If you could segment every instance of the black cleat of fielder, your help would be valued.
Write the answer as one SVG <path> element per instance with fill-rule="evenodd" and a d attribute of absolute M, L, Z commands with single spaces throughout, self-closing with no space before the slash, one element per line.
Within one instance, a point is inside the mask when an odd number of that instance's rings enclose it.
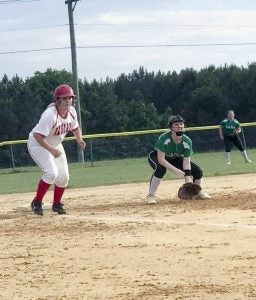
<path fill-rule="evenodd" d="M 38 215 L 42 215 L 41 216 L 43 215 L 42 202 L 40 201 L 38 201 L 34 199 L 31 203 L 31 208 L 34 213 Z"/>
<path fill-rule="evenodd" d="M 63 204 L 61 203 L 57 203 L 59 204 L 53 204 L 52 206 L 52 210 L 53 212 L 57 212 L 59 214 L 66 214 L 66 210 L 63 208 Z"/>

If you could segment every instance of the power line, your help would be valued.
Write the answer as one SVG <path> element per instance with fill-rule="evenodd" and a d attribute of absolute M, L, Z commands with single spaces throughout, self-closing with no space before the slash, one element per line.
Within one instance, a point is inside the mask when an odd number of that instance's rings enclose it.
<path fill-rule="evenodd" d="M 121 24 L 114 23 L 116 24 L 102 23 L 79 23 L 74 25 L 78 26 L 93 27 L 93 26 L 100 27 L 133 27 L 149 27 L 151 28 L 156 27 L 165 28 L 163 27 L 184 28 L 188 27 L 191 28 L 214 28 L 218 27 L 225 28 L 249 28 L 256 27 L 256 24 L 125 24 L 119 23 Z M 67 24 L 55 24 L 57 25 L 52 25 L 38 26 L 25 28 L 15 29 L 4 30 L 0 30 L 0 33 L 11 32 L 15 32 L 32 30 L 45 29 L 61 27 L 66 27 L 69 25 Z M 40 0 L 26 0 L 29 1 L 42 1 Z"/>
<path fill-rule="evenodd" d="M 239 43 L 210 43 L 186 44 L 165 44 L 145 45 L 101 45 L 83 46 L 79 46 L 76 48 L 84 49 L 91 48 L 95 49 L 100 48 L 155 48 L 174 47 L 202 47 L 221 46 L 239 46 L 256 45 L 256 42 L 243 42 Z"/>
<path fill-rule="evenodd" d="M 10 4 L 21 3 L 34 2 L 39 1 L 43 1 L 41 0 L 2 0 L 1 2 L 0 0 L 0 5 Z"/>
<path fill-rule="evenodd" d="M 186 44 L 161 44 L 149 45 L 151 44 L 145 45 L 95 45 L 81 46 L 77 46 L 77 49 L 91 49 L 122 48 L 159 48 L 180 47 L 209 47 L 230 46 L 255 46 L 256 42 L 242 42 L 240 43 L 208 43 Z M 0 52 L 0 55 L 12 54 L 25 53 L 37 52 L 52 51 L 62 50 L 71 49 L 69 48 L 71 47 L 68 46 L 64 47 L 56 47 L 50 48 L 32 49 L 22 50 L 8 51 Z"/>
<path fill-rule="evenodd" d="M 256 25 L 256 24 L 141 24 L 137 23 L 131 24 L 132 23 L 127 24 L 121 23 L 83 23 L 79 24 L 75 24 L 78 26 L 119 26 L 138 27 L 255 27 Z"/>
<path fill-rule="evenodd" d="M 66 46 L 68 47 L 60 47 L 48 48 L 34 49 L 20 50 L 12 51 L 0 52 L 0 55 L 9 54 L 27 53 L 36 52 L 53 51 L 59 50 L 63 50 L 70 49 L 70 47 Z"/>
<path fill-rule="evenodd" d="M 61 27 L 66 27 L 69 25 L 67 24 L 60 24 L 58 25 L 50 25 L 40 26 L 28 28 L 18 29 L 1 30 L 0 29 L 0 33 L 16 32 L 25 31 L 33 30 L 44 29 L 54 28 Z"/>

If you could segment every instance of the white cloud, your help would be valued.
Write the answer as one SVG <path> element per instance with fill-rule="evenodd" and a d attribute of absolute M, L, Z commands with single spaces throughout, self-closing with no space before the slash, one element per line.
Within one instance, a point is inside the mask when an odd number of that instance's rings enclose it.
<path fill-rule="evenodd" d="M 255 16 L 256 18 L 256 10 L 249 11 L 237 10 L 233 9 L 227 10 L 222 11 L 222 10 L 179 10 L 171 11 L 173 10 L 161 10 L 161 6 L 156 10 L 152 10 L 137 12 L 138 13 L 130 12 L 123 13 L 119 12 L 107 12 L 97 15 L 98 21 L 107 23 L 112 24 L 131 24 L 135 23 L 140 24 L 146 23 L 186 25 L 187 24 L 202 24 L 215 25 L 217 24 L 230 25 L 249 24 L 256 25 Z"/>
<path fill-rule="evenodd" d="M 103 26 L 76 26 L 76 34 L 77 46 L 98 45 L 186 44 L 207 43 L 256 42 L 256 12 L 254 2 L 247 0 L 251 3 L 251 9 L 234 9 L 229 0 L 225 1 L 225 10 L 217 10 L 216 7 L 221 7 L 221 1 L 217 0 L 213 10 L 212 0 L 163 1 L 165 0 L 153 1 L 149 0 L 145 1 L 118 1 L 109 0 L 107 5 L 105 0 L 90 0 L 78 3 L 75 13 L 75 23 L 104 23 L 109 25 Z M 207 47 L 141 48 L 89 49 L 78 49 L 79 74 L 81 78 L 103 78 L 109 75 L 115 77 L 122 72 L 129 72 L 142 65 L 151 70 L 178 70 L 188 67 L 200 68 L 212 64 L 236 63 L 242 65 L 255 60 L 256 47 Z M 70 54 L 69 50 L 48 52 L 37 52 L 12 55 L 0 55 L 1 74 L 6 73 L 11 76 L 16 73 L 25 77 L 31 75 L 38 70 L 42 71 L 50 67 L 60 69 L 71 69 Z M 69 34 L 68 27 L 58 27 L 45 29 L 29 30 L 18 32 L 0 33 L 1 43 L 1 51 L 11 51 L 27 49 L 60 47 L 69 46 Z M 22 27 L 58 24 L 68 23 L 66 8 L 62 0 L 55 1 L 62 5 L 60 15 L 55 13 L 60 11 L 54 6 L 53 1 L 45 0 L 53 8 L 49 12 L 43 9 L 22 17 L 17 13 L 10 19 L 10 10 L 8 17 L 0 12 L 0 24 L 2 28 L 11 29 L 17 24 L 16 28 Z M 206 26 L 182 26 L 181 25 L 196 25 L 201 24 Z M 161 26 L 142 26 L 143 24 L 152 25 L 156 24 Z M 179 25 L 180 26 L 162 26 L 167 24 Z M 137 24 L 141 26 L 129 26 L 129 24 Z M 239 1 L 234 0 L 238 8 Z M 207 10 L 207 3 L 212 8 Z M 238 26 L 247 24 L 252 26 Z M 250 8 L 247 1 L 246 6 Z"/>
<path fill-rule="evenodd" d="M 136 23 L 136 24 L 148 22 L 153 22 L 154 20 L 154 18 L 146 15 L 139 14 L 127 14 L 117 13 L 107 12 L 109 13 L 101 14 L 99 15 L 99 19 L 101 22 L 115 24 L 127 24 Z"/>
<path fill-rule="evenodd" d="M 80 45 L 125 45 L 129 44 L 133 45 L 148 44 L 177 44 L 200 43 L 210 43 L 251 42 L 255 41 L 254 36 L 256 36 L 256 12 L 237 11 L 233 10 L 227 11 L 185 11 L 167 12 L 162 11 L 154 12 L 150 11 L 144 17 L 152 21 L 143 23 L 143 13 L 135 15 L 126 14 L 118 15 L 117 20 L 114 16 L 112 25 L 121 21 L 122 26 L 104 26 L 86 28 L 78 27 L 77 32 L 77 40 Z M 151 24 L 153 19 L 155 24 L 168 25 L 166 24 L 187 25 L 192 24 L 196 25 L 201 24 L 205 26 L 142 26 L 125 26 L 125 24 L 134 24 L 133 20 L 141 20 L 140 24 L 144 23 Z M 108 12 L 103 19 L 107 19 L 111 23 L 111 16 Z M 252 26 L 237 26 L 240 24 L 252 24 Z M 213 27 L 214 24 L 219 26 Z"/>
<path fill-rule="evenodd" d="M 16 17 L 18 18 L 13 19 L 15 18 L 0 19 L 0 24 L 2 31 L 7 26 L 14 26 L 12 25 L 16 26 L 19 25 L 23 23 L 25 19 L 25 17 Z"/>

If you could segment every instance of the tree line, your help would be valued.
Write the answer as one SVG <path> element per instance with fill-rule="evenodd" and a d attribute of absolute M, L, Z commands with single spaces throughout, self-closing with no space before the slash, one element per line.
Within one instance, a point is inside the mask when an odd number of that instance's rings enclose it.
<path fill-rule="evenodd" d="M 131 131 L 149 129 L 166 128 L 168 117 L 172 114 L 180 114 L 185 117 L 188 126 L 216 125 L 225 117 L 227 109 L 234 109 L 240 122 L 249 122 L 255 120 L 256 103 L 256 64 L 252 63 L 245 67 L 240 67 L 233 65 L 226 65 L 218 67 L 209 66 L 198 71 L 188 68 L 179 72 L 150 72 L 141 67 L 129 74 L 122 74 L 116 79 L 107 78 L 100 81 L 94 80 L 90 82 L 85 79 L 79 81 L 82 123 L 83 131 L 88 134 L 97 133 Z M 72 74 L 65 70 L 58 70 L 48 69 L 44 72 L 37 72 L 31 77 L 23 79 L 17 75 L 10 79 L 5 74 L 0 81 L 0 141 L 26 139 L 30 131 L 34 127 L 43 111 L 49 103 L 53 101 L 53 92 L 57 85 L 65 83 L 72 85 Z M 157 136 L 145 136 L 139 137 L 112 139 L 93 141 L 96 151 L 95 155 L 96 159 L 142 156 L 151 148 Z M 221 146 L 217 132 L 198 132 L 191 134 L 196 150 L 201 151 L 220 149 Z M 0 152 L 1 157 L 0 166 L 4 167 L 8 166 L 10 158 L 9 148 L 1 147 Z M 25 147 L 22 151 L 15 153 L 16 158 L 23 164 L 32 163 L 26 155 Z M 246 135 L 249 147 L 255 147 L 256 143 L 253 139 L 253 130 L 247 130 Z M 71 160 L 75 160 L 76 153 L 72 145 L 69 156 Z"/>

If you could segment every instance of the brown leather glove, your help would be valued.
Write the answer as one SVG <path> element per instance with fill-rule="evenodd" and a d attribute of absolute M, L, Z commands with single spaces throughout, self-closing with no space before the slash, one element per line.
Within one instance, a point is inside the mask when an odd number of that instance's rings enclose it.
<path fill-rule="evenodd" d="M 196 184 L 191 182 L 192 183 L 186 183 L 181 186 L 178 191 L 178 197 L 181 199 L 192 199 L 196 196 L 198 195 L 201 190 L 201 188 L 200 186 Z"/>

